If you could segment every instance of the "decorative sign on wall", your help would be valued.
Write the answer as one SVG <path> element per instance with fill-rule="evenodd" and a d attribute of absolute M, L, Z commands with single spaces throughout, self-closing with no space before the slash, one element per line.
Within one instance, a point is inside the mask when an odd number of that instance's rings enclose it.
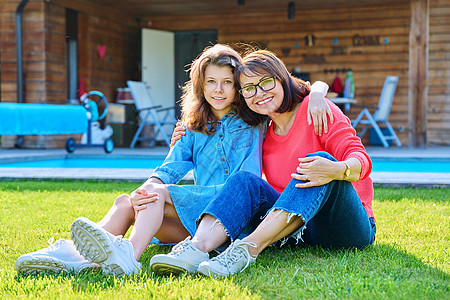
<path fill-rule="evenodd" d="M 102 58 L 105 56 L 106 46 L 107 45 L 99 45 L 97 47 L 98 55 L 101 59 Z"/>
<path fill-rule="evenodd" d="M 313 47 L 315 44 L 316 37 L 314 35 L 310 34 L 306 36 L 305 35 L 304 41 L 305 39 L 305 46 L 309 47 Z"/>
<path fill-rule="evenodd" d="M 354 46 L 365 46 L 380 45 L 380 37 L 376 35 L 370 36 L 360 36 L 359 34 L 355 34 L 352 39 L 353 45 Z"/>
<path fill-rule="evenodd" d="M 365 46 L 372 46 L 381 45 L 381 43 L 388 44 L 390 40 L 386 37 L 382 39 L 377 35 L 369 35 L 365 36 L 363 35 L 355 34 L 352 38 L 352 46 L 356 47 Z M 330 55 L 334 56 L 341 55 L 348 55 L 346 54 L 355 55 L 361 55 L 362 53 L 361 49 L 353 50 L 349 50 L 347 46 L 337 46 L 338 42 L 338 38 L 336 36 L 332 41 L 331 51 Z"/>
<path fill-rule="evenodd" d="M 282 49 L 283 56 L 287 57 L 289 54 L 291 49 L 289 48 L 282 48 L 281 51 Z"/>
<path fill-rule="evenodd" d="M 323 54 L 303 54 L 303 61 L 299 62 L 302 64 L 322 64 L 326 62 L 325 55 Z"/>
<path fill-rule="evenodd" d="M 347 54 L 347 50 L 348 48 L 344 46 L 332 46 L 332 51 L 331 55 L 343 55 Z"/>

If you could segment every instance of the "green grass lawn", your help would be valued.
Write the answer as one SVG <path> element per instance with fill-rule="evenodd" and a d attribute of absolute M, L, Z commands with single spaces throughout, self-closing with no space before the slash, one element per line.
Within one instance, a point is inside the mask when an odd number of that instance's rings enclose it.
<path fill-rule="evenodd" d="M 157 276 L 150 271 L 148 264 L 153 254 L 169 252 L 170 246 L 149 246 L 141 259 L 143 270 L 139 275 L 118 278 L 93 272 L 82 274 L 23 276 L 17 274 L 14 268 L 15 261 L 20 255 L 46 247 L 49 237 L 70 239 L 69 227 L 75 218 L 84 216 L 98 222 L 107 211 L 117 195 L 132 192 L 139 184 L 118 182 L 40 181 L 3 181 L 0 186 L 0 299 L 42 297 L 46 298 L 89 299 L 179 298 L 194 299 L 236 298 L 269 299 L 277 298 L 300 299 L 342 298 L 373 299 L 450 299 L 449 289 L 450 204 L 450 189 L 402 189 L 376 188 L 373 206 L 377 220 L 377 236 L 375 244 L 363 250 L 330 251 L 318 248 L 277 249 L 272 247 L 262 253 L 255 264 L 236 276 L 224 279 L 211 279 L 196 275 L 183 275 L 175 277 Z"/>

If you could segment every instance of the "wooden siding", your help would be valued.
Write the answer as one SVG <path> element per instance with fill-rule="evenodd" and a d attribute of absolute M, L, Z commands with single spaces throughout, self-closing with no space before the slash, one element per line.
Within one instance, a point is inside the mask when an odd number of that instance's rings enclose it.
<path fill-rule="evenodd" d="M 346 72 L 333 73 L 333 70 L 352 69 L 355 78 L 356 90 L 355 96 L 359 104 L 373 106 L 377 105 L 386 74 L 399 76 L 399 82 L 389 120 L 397 132 L 403 144 L 408 145 L 408 128 L 409 50 L 409 35 L 411 23 L 411 4 L 394 5 L 347 9 L 309 10 L 302 14 L 302 10 L 297 9 L 295 19 L 290 21 L 285 13 L 215 15 L 188 17 L 155 17 L 143 19 L 142 27 L 172 31 L 217 29 L 219 42 L 234 45 L 237 49 L 240 42 L 256 42 L 261 46 L 275 52 L 285 63 L 290 71 L 300 68 L 301 72 L 308 72 L 312 81 L 321 80 L 331 84 L 337 74 L 344 81 Z M 430 0 L 430 51 L 428 101 L 428 143 L 450 144 L 450 74 L 449 70 L 450 8 L 450 0 Z M 307 46 L 305 39 L 308 35 L 315 37 L 313 46 Z M 348 114 L 350 118 L 354 118 L 360 109 L 353 107 Z"/>
<path fill-rule="evenodd" d="M 430 32 L 429 45 L 428 80 L 428 109 L 427 132 L 427 143 L 436 144 L 450 145 L 450 0 L 430 0 L 430 21 L 429 28 Z"/>
<path fill-rule="evenodd" d="M 427 85 L 428 73 L 429 25 L 429 0 L 411 0 L 411 22 L 409 40 L 409 92 L 408 96 L 409 100 L 408 107 L 409 112 L 408 116 L 409 128 L 409 144 L 421 147 L 426 146 L 427 114 L 428 100 L 427 95 L 428 83 Z"/>
<path fill-rule="evenodd" d="M 239 42 L 255 42 L 279 55 L 291 71 L 299 67 L 302 72 L 308 72 L 312 81 L 321 80 L 331 84 L 337 74 L 344 80 L 345 72 L 336 73 L 335 70 L 353 69 L 358 103 L 366 105 L 376 105 L 386 75 L 397 75 L 400 79 L 390 118 L 391 123 L 406 146 L 409 142 L 408 105 L 410 49 L 411 4 L 333 9 L 307 10 L 299 6 L 293 20 L 288 20 L 286 12 L 270 13 L 219 14 L 196 16 L 154 17 L 141 19 L 139 25 L 136 19 L 110 7 L 101 7 L 89 0 L 30 0 L 23 12 L 24 80 L 25 86 L 24 101 L 31 103 L 65 103 L 67 99 L 65 23 L 65 8 L 78 11 L 78 71 L 84 82 L 85 91 L 101 90 L 110 101 L 116 97 L 116 88 L 125 86 L 125 80 L 140 78 L 140 27 L 173 31 L 200 30 L 217 30 L 219 42 L 231 44 L 238 48 Z M 450 144 L 450 0 L 429 0 L 429 45 L 427 108 L 427 144 Z M 0 34 L 1 86 L 0 101 L 17 102 L 16 63 L 15 12 L 21 0 L 0 0 Z M 49 136 L 27 137 L 25 146 L 36 147 L 61 147 L 65 137 Z M 3 136 L 1 147 L 13 146 L 15 137 Z M 106 45 L 106 55 L 101 59 L 96 51 L 99 45 Z M 310 47 L 304 42 L 307 36 L 314 37 L 314 45 Z M 355 117 L 359 110 L 352 106 L 349 114 L 350 118 Z"/>
<path fill-rule="evenodd" d="M 66 8 L 79 9 L 78 18 L 78 75 L 83 78 L 85 91 L 98 90 L 104 93 L 109 101 L 114 102 L 117 88 L 126 86 L 126 80 L 139 78 L 140 29 L 137 22 L 132 18 L 123 16 L 119 11 L 114 12 L 110 9 L 105 9 L 102 14 L 100 8 L 95 9 L 90 3 L 71 1 L 56 1 L 32 0 L 25 7 L 23 14 L 23 40 L 24 102 L 31 103 L 65 104 L 67 100 L 67 62 L 66 39 Z M 17 102 L 17 85 L 15 21 L 15 12 L 20 0 L 1 0 L 1 10 L 0 14 L 1 22 L 1 102 Z M 46 148 L 63 147 L 67 136 L 26 136 L 23 147 Z M 1 147 L 10 147 L 14 145 L 15 136 L 3 136 Z M 97 51 L 98 45 L 104 45 L 106 49 L 104 58 L 100 58 Z M 96 11 L 97 15 L 92 15 L 92 11 Z"/>
<path fill-rule="evenodd" d="M 44 96 L 44 91 L 40 89 L 36 91 L 36 85 L 45 81 L 43 75 L 45 56 L 45 45 L 44 6 L 41 1 L 30 1 L 27 6 L 27 10 L 23 15 L 22 29 L 23 33 L 24 65 L 24 83 L 29 91 L 24 96 L 24 101 L 28 101 L 30 96 L 33 102 L 40 102 Z M 10 0 L 1 2 L 2 6 L 0 10 L 1 38 L 1 101 L 8 102 L 16 102 L 17 95 L 16 37 L 16 23 L 15 12 L 20 1 L 14 0 Z"/>
<path fill-rule="evenodd" d="M 140 78 L 140 30 L 138 26 L 125 26 L 112 20 L 103 19 L 99 17 L 92 16 L 85 14 L 81 14 L 79 18 L 79 75 L 83 78 L 86 91 L 95 89 L 103 92 L 108 99 L 114 100 L 116 96 L 116 90 L 117 88 L 126 86 L 126 80 L 136 80 Z M 103 58 L 99 58 L 97 46 L 106 46 L 105 54 Z"/>

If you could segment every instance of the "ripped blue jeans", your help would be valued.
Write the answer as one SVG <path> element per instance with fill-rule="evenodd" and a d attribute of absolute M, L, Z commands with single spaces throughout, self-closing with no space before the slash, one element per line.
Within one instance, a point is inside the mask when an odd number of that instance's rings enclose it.
<path fill-rule="evenodd" d="M 256 228 L 265 216 L 273 210 L 281 210 L 293 215 L 301 216 L 305 224 L 282 240 L 282 244 L 320 246 L 327 248 L 361 248 L 374 242 L 376 231 L 375 221 L 369 217 L 358 195 L 350 182 L 344 181 L 333 181 L 321 186 L 301 189 L 294 186 L 302 181 L 292 179 L 281 195 L 263 179 L 249 172 L 240 171 L 233 174 L 227 181 L 218 196 L 209 203 L 202 215 L 209 214 L 216 218 L 224 227 L 231 240 L 239 238 L 244 229 L 251 227 Z M 332 156 L 325 152 L 317 152 L 306 156 L 321 156 L 336 161 Z"/>

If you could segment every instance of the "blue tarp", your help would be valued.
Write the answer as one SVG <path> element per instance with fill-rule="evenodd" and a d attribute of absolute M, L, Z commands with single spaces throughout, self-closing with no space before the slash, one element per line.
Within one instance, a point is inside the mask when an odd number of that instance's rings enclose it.
<path fill-rule="evenodd" d="M 40 135 L 63 134 L 67 134 L 86 133 L 88 124 L 86 111 L 82 106 L 74 105 L 33 104 L 25 103 L 6 103 L 4 102 L 0 104 L 0 135 Z"/>

